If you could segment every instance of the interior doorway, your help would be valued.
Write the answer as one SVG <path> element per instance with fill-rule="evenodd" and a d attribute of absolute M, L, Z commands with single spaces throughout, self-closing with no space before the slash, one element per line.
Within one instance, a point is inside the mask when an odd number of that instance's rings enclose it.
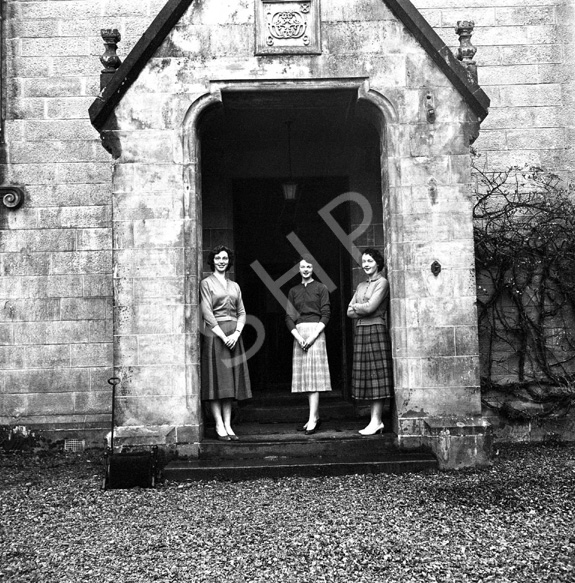
<path fill-rule="evenodd" d="M 290 233 L 295 233 L 329 277 L 328 287 L 330 291 L 331 318 L 325 332 L 328 351 L 332 389 L 347 398 L 349 394 L 351 347 L 351 328 L 346 321 L 345 311 L 351 294 L 351 274 L 350 257 L 318 212 L 323 207 L 348 189 L 348 177 L 312 177 L 298 180 L 298 195 L 296 200 L 285 201 L 279 179 L 246 179 L 233 181 L 234 244 L 237 250 L 236 279 L 241 287 L 247 312 L 262 321 L 265 337 L 261 349 L 250 359 L 250 370 L 253 388 L 256 393 L 290 392 L 293 338 L 285 324 L 285 306 L 280 304 L 253 268 L 252 263 L 257 260 L 273 280 L 277 280 L 290 270 L 299 260 L 299 253 L 287 238 Z M 350 217 L 348 204 L 342 204 L 333 211 L 344 232 L 349 232 Z M 285 297 L 291 287 L 299 282 L 301 278 L 297 275 L 280 287 Z M 246 327 L 245 342 L 249 346 L 256 342 L 254 328 Z M 316 271 L 316 279 L 321 280 Z"/>

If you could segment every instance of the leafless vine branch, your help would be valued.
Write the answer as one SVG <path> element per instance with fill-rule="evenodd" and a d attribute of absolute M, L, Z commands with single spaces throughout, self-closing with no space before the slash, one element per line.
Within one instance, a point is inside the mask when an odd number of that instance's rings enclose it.
<path fill-rule="evenodd" d="M 475 162 L 475 202 L 473 214 L 478 290 L 478 306 L 480 335 L 484 357 L 483 386 L 488 387 L 514 386 L 523 389 L 527 386 L 555 387 L 553 398 L 572 398 L 575 376 L 575 189 L 562 183 L 558 177 L 539 168 L 511 168 L 503 172 L 488 172 Z"/>

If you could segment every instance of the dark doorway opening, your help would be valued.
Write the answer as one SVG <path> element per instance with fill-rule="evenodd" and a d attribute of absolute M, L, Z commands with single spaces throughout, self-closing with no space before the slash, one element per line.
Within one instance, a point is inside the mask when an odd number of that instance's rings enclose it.
<path fill-rule="evenodd" d="M 291 233 L 295 233 L 332 281 L 335 288 L 330 290 L 331 316 L 326 332 L 332 389 L 349 398 L 351 350 L 351 328 L 346 321 L 345 311 L 351 295 L 351 258 L 330 227 L 317 212 L 340 194 L 349 190 L 347 177 L 333 177 L 298 178 L 298 195 L 295 201 L 284 201 L 280 180 L 267 178 L 233 180 L 234 237 L 237 253 L 236 278 L 241 287 L 247 313 L 260 319 L 265 331 L 265 338 L 261 348 L 250 360 L 250 373 L 255 395 L 288 394 L 290 390 L 293 338 L 285 324 L 285 306 L 281 305 L 250 264 L 257 260 L 275 282 L 298 262 L 299 254 L 287 237 Z M 335 208 L 332 214 L 346 233 L 350 226 L 349 206 L 345 203 Z M 246 345 L 251 347 L 256 341 L 255 328 L 247 327 L 244 332 Z M 298 283 L 299 279 L 297 275 L 280 287 L 286 297 L 290 287 Z"/>
<path fill-rule="evenodd" d="M 321 410 L 326 419 L 353 419 L 363 411 L 350 400 L 353 325 L 345 313 L 354 288 L 363 274 L 318 211 L 343 192 L 360 193 L 371 206 L 373 218 L 354 243 L 360 247 L 369 245 L 384 249 L 380 126 L 379 119 L 369 106 L 358 100 L 358 89 L 293 89 L 239 90 L 235 88 L 223 91 L 221 104 L 205 111 L 200 124 L 202 216 L 204 266 L 209 249 L 224 243 L 236 251 L 236 262 L 231 275 L 240 285 L 248 314 L 258 318 L 265 333 L 263 345 L 248 361 L 254 398 L 238 407 L 242 422 L 279 423 L 305 420 L 308 405 L 306 396 L 290 394 L 293 338 L 285 326 L 284 309 L 250 265 L 256 260 L 274 282 L 297 264 L 300 254 L 286 237 L 293 232 L 317 260 L 334 284 L 330 294 L 333 317 L 325 330 L 333 391 L 321 397 Z M 357 203 L 347 202 L 336 207 L 332 212 L 344 233 L 352 233 L 364 222 L 363 211 Z M 288 178 L 296 181 L 300 190 L 295 201 L 285 201 L 281 183 Z M 253 328 L 246 326 L 242 334 L 248 353 L 258 338 Z M 299 281 L 296 276 L 281 286 L 284 295 Z"/>

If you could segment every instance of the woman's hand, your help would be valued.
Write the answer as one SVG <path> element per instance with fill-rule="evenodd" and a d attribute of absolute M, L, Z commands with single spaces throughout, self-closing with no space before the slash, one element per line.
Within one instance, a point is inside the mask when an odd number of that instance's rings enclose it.
<path fill-rule="evenodd" d="M 325 328 L 325 326 L 323 323 L 319 323 L 316 327 L 315 331 L 306 339 L 306 346 L 305 350 L 307 350 L 314 344 L 317 339 L 321 334 Z"/>
<path fill-rule="evenodd" d="M 307 340 L 302 337 L 296 329 L 292 332 L 292 333 L 296 341 L 302 349 L 303 350 L 305 351 L 309 348 Z"/>
<path fill-rule="evenodd" d="M 227 347 L 231 350 L 233 350 L 233 349 L 237 343 L 240 337 L 240 332 L 236 331 L 235 332 L 225 338 L 224 342 Z"/>

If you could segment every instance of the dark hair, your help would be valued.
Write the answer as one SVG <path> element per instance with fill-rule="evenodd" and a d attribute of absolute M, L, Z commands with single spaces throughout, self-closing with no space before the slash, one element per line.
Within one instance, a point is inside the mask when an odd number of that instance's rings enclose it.
<path fill-rule="evenodd" d="M 311 254 L 306 253 L 301 255 L 299 260 L 298 263 L 302 261 L 306 261 L 304 262 L 311 264 L 313 267 L 315 264 L 315 262 Z"/>
<path fill-rule="evenodd" d="M 226 271 L 230 270 L 234 263 L 234 254 L 231 249 L 224 245 L 219 245 L 212 249 L 209 253 L 207 262 L 213 273 L 215 270 L 215 265 L 214 260 L 215 256 L 224 251 L 228 254 L 229 262 Z"/>
<path fill-rule="evenodd" d="M 376 249 L 372 248 L 366 248 L 362 253 L 362 255 L 366 254 L 370 256 L 374 259 L 377 264 L 378 272 L 383 269 L 385 264 L 384 259 L 380 252 Z"/>

